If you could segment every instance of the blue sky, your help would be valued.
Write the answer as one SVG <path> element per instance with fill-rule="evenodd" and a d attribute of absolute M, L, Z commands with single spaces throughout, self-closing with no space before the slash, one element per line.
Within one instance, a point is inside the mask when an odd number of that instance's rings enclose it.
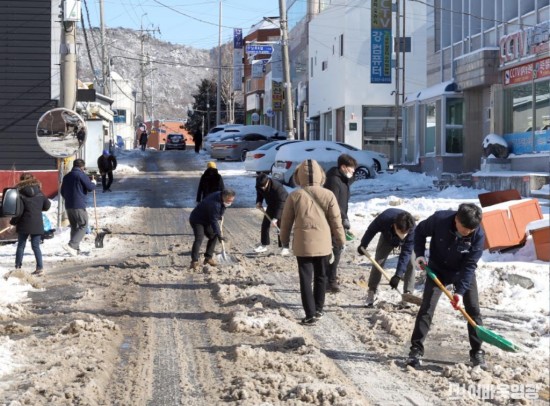
<path fill-rule="evenodd" d="M 160 28 L 160 34 L 155 34 L 157 38 L 174 43 L 200 48 L 210 49 L 218 44 L 219 0 L 104 0 L 104 9 L 105 27 L 110 28 L 121 27 L 139 29 L 142 23 L 144 28 L 151 29 Z M 250 27 L 261 20 L 264 16 L 268 17 L 279 16 L 279 0 L 222 0 L 222 43 L 232 40 L 233 28 L 243 28 L 243 35 L 247 34 Z M 92 26 L 98 27 L 100 22 L 100 11 L 99 0 L 86 0 L 90 19 Z M 82 7 L 85 23 L 88 28 L 87 11 L 83 1 Z"/>

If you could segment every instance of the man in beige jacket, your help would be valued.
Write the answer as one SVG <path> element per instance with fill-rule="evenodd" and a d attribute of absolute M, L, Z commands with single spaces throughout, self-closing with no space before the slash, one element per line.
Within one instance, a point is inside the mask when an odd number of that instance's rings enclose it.
<path fill-rule="evenodd" d="M 280 237 L 283 248 L 288 248 L 292 229 L 294 234 L 292 245 L 293 251 L 297 258 L 302 302 L 306 317 L 302 320 L 302 324 L 313 325 L 323 315 L 326 287 L 326 272 L 332 251 L 332 236 L 340 249 L 345 243 L 345 236 L 339 206 L 335 196 L 331 191 L 324 188 L 325 174 L 321 166 L 314 160 L 306 160 L 297 166 L 294 176 L 295 185 L 302 187 L 295 190 L 288 196 L 283 211 L 280 228 Z"/>

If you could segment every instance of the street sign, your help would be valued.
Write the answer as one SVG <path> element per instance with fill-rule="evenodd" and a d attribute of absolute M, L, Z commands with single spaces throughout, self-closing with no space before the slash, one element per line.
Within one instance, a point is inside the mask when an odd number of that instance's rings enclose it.
<path fill-rule="evenodd" d="M 269 45 L 246 45 L 246 53 L 249 54 L 272 54 L 273 50 L 273 46 Z"/>

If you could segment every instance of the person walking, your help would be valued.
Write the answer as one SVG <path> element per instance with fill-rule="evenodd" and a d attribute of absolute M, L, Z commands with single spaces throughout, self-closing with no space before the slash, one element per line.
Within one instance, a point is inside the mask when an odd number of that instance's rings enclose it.
<path fill-rule="evenodd" d="M 224 188 L 224 184 L 222 176 L 219 173 L 215 162 L 211 161 L 207 163 L 207 168 L 204 172 L 200 179 L 197 194 L 196 202 L 198 203 L 202 201 L 205 197 L 212 193 L 216 191 L 222 191 Z"/>
<path fill-rule="evenodd" d="M 139 142 L 141 150 L 145 152 L 146 148 L 148 140 L 148 135 L 146 131 L 144 130 L 143 130 L 140 135 Z"/>
<path fill-rule="evenodd" d="M 218 222 L 222 220 L 226 208 L 231 206 L 235 198 L 236 193 L 230 189 L 225 189 L 222 191 L 217 191 L 209 195 L 196 206 L 190 214 L 189 221 L 194 233 L 194 241 L 192 247 L 190 269 L 197 269 L 200 267 L 199 260 L 199 252 L 205 236 L 208 238 L 206 251 L 204 256 L 205 258 L 203 263 L 213 266 L 218 266 L 213 256 L 217 241 L 226 241 L 222 233 L 221 226 Z"/>
<path fill-rule="evenodd" d="M 291 231 L 293 231 L 292 249 L 297 258 L 302 303 L 305 313 L 305 317 L 301 322 L 305 325 L 314 325 L 324 314 L 323 308 L 325 300 L 326 284 L 326 273 L 332 249 L 332 238 L 338 247 L 343 247 L 345 243 L 345 234 L 342 224 L 340 210 L 334 194 L 322 186 L 325 181 L 325 173 L 316 160 L 306 160 L 299 164 L 295 170 L 294 179 L 296 184 L 299 188 L 290 193 L 285 203 L 281 219 L 280 234 L 281 243 L 284 250 L 289 248 Z"/>
<path fill-rule="evenodd" d="M 113 172 L 117 166 L 117 161 L 115 156 L 110 154 L 109 150 L 104 150 L 102 154 L 97 161 L 98 168 L 101 176 L 102 181 L 103 193 L 107 192 L 111 192 L 110 188 L 113 182 Z"/>
<path fill-rule="evenodd" d="M 281 217 L 283 209 L 288 193 L 284 187 L 279 181 L 269 178 L 266 174 L 262 173 L 256 179 L 256 207 L 264 212 L 263 203 L 264 199 L 266 203 L 265 214 L 261 226 L 261 237 L 260 244 L 253 250 L 257 253 L 267 252 L 270 243 L 270 236 L 269 232 L 271 226 L 278 227 Z M 278 240 L 279 247 L 281 247 L 280 236 Z"/>
<path fill-rule="evenodd" d="M 20 269 L 22 265 L 26 242 L 30 235 L 31 245 L 36 261 L 36 269 L 32 274 L 38 276 L 44 274 L 43 265 L 43 260 L 40 245 L 44 231 L 44 225 L 42 216 L 42 212 L 48 211 L 51 206 L 51 201 L 41 192 L 41 182 L 29 173 L 23 173 L 20 177 L 20 181 L 16 187 L 23 202 L 23 211 L 21 216 L 17 218 L 13 218 L 11 224 L 16 226 L 16 231 L 18 235 L 18 241 L 15 260 L 15 268 Z"/>
<path fill-rule="evenodd" d="M 475 272 L 484 249 L 485 235 L 480 225 L 482 218 L 482 210 L 473 203 L 461 203 L 457 211 L 447 210 L 438 211 L 417 225 L 415 232 L 414 243 L 414 249 L 418 266 L 423 269 L 426 264 L 437 277 L 443 285 L 454 284 L 454 291 L 452 305 L 456 311 L 463 307 L 466 311 L 479 326 L 483 324 L 480 310 L 477 284 Z M 437 304 L 442 292 L 432 279 L 427 277 L 422 302 L 417 315 L 411 339 L 411 345 L 407 364 L 415 368 L 421 365 L 424 352 L 424 341 L 429 331 Z M 485 367 L 485 352 L 481 349 L 482 341 L 478 338 L 475 328 L 467 324 L 470 347 L 470 360 L 473 366 Z M 429 261 L 424 256 L 427 237 L 431 237 L 429 249 Z"/>
<path fill-rule="evenodd" d="M 347 154 L 343 154 L 338 157 L 337 166 L 332 168 L 327 172 L 324 187 L 333 192 L 339 205 L 343 227 L 346 233 L 350 230 L 351 226 L 348 216 L 348 205 L 350 197 L 350 187 L 352 183 L 355 170 L 357 166 L 357 161 L 351 156 Z M 337 249 L 337 244 L 333 243 L 333 262 L 329 264 L 327 271 L 327 292 L 332 293 L 338 293 L 340 290 L 337 278 L 338 267 L 342 251 Z"/>
<path fill-rule="evenodd" d="M 80 243 L 85 235 L 88 225 L 88 215 L 86 209 L 86 196 L 88 192 L 94 192 L 97 183 L 95 179 L 90 180 L 88 176 L 85 172 L 85 162 L 81 159 L 74 159 L 72 170 L 63 177 L 61 189 L 61 194 L 65 202 L 65 207 L 71 230 L 70 235 L 70 241 L 61 247 L 72 256 L 78 255 L 79 251 Z"/>
<path fill-rule="evenodd" d="M 404 293 L 413 293 L 415 281 L 414 260 L 413 250 L 414 246 L 415 220 L 409 212 L 400 209 L 390 208 L 379 214 L 370 224 L 362 237 L 358 252 L 360 255 L 364 255 L 363 249 L 366 251 L 369 244 L 376 234 L 380 234 L 374 257 L 376 262 L 383 267 L 389 255 L 394 249 L 399 247 L 400 251 L 395 273 L 390 282 L 390 286 L 395 290 L 398 286 L 400 281 L 404 278 Z M 379 270 L 373 265 L 371 269 L 368 284 L 368 289 L 366 303 L 366 307 L 373 307 L 376 300 L 377 289 L 382 276 Z M 401 306 L 408 306 L 402 299 Z"/>
<path fill-rule="evenodd" d="M 194 147 L 195 153 L 199 154 L 202 146 L 203 139 L 202 134 L 198 133 L 200 134 L 196 134 L 193 138 L 194 143 Z"/>

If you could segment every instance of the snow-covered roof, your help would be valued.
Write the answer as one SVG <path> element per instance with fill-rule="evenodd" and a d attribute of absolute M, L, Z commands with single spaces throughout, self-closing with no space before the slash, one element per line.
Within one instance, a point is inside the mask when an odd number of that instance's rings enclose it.
<path fill-rule="evenodd" d="M 453 80 L 440 83 L 419 91 L 414 94 L 408 94 L 405 100 L 405 104 L 409 104 L 415 102 L 431 99 L 442 95 L 455 94 L 461 92 L 458 86 Z"/>

